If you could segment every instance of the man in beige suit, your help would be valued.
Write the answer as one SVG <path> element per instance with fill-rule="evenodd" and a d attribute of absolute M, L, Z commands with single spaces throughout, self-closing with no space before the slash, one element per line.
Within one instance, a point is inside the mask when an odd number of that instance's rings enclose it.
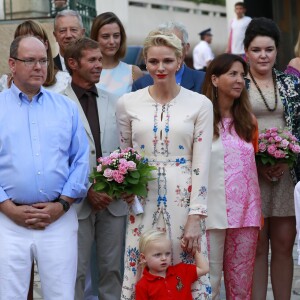
<path fill-rule="evenodd" d="M 113 199 L 105 194 L 95 192 L 91 183 L 86 199 L 76 206 L 79 221 L 78 242 L 78 265 L 75 300 L 83 300 L 85 277 L 90 261 L 91 247 L 95 239 L 96 243 L 97 261 L 99 275 L 98 290 L 99 300 L 115 300 L 120 298 L 122 284 L 120 270 L 125 230 L 125 220 L 127 213 L 127 205 L 122 199 Z M 72 77 L 72 81 L 63 93 L 76 103 L 89 140 L 90 152 L 89 160 L 91 169 L 96 166 L 96 158 L 108 155 L 119 146 L 115 114 L 115 108 L 117 97 L 95 87 L 95 83 L 99 82 L 100 75 L 102 68 L 102 55 L 98 43 L 88 38 L 80 38 L 69 46 L 65 53 L 66 66 Z"/>

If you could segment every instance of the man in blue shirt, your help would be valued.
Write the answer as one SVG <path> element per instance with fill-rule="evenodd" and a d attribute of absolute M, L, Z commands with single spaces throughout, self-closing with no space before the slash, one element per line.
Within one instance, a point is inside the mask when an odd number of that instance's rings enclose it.
<path fill-rule="evenodd" d="M 0 94 L 0 243 L 0 299 L 26 299 L 33 257 L 37 262 L 45 299 L 66 300 L 73 300 L 77 265 L 77 233 L 78 225 L 76 213 L 71 204 L 75 201 L 80 201 L 86 194 L 89 169 L 88 156 L 89 147 L 84 129 L 79 117 L 76 105 L 66 97 L 45 90 L 42 86 L 46 78 L 48 61 L 44 44 L 35 37 L 22 36 L 16 39 L 11 43 L 9 64 L 13 79 L 12 87 Z"/>
<path fill-rule="evenodd" d="M 176 73 L 176 83 L 187 89 L 191 90 L 195 92 L 201 93 L 202 87 L 204 80 L 205 76 L 205 72 L 199 71 L 194 70 L 185 65 L 184 60 L 190 48 L 190 45 L 188 41 L 188 33 L 185 27 L 182 23 L 169 21 L 159 25 L 158 30 L 164 32 L 170 32 L 175 34 L 182 42 L 183 49 L 182 58 L 182 62 L 180 68 Z M 144 76 L 133 82 L 132 91 L 135 91 L 144 88 L 148 86 L 153 85 L 153 78 L 148 74 Z"/>

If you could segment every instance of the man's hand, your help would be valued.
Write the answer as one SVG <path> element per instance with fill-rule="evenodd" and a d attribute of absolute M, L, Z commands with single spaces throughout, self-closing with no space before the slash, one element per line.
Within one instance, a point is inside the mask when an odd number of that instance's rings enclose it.
<path fill-rule="evenodd" d="M 135 197 L 135 196 L 136 195 L 132 194 L 123 193 L 121 196 L 121 197 L 128 205 L 132 205 L 134 201 Z"/>
<path fill-rule="evenodd" d="M 61 217 L 64 213 L 63 206 L 58 202 L 48 202 L 44 203 L 37 203 L 32 205 L 32 207 L 37 209 L 42 213 L 49 215 L 49 222 L 46 226 L 54 222 Z M 32 218 L 26 220 L 25 224 L 26 223 L 28 227 L 34 229 L 38 229 L 35 227 L 43 226 L 43 220 L 38 220 L 33 214 Z"/>
<path fill-rule="evenodd" d="M 2 212 L 9 218 L 17 224 L 24 227 L 28 228 L 39 229 L 43 229 L 51 223 L 51 218 L 50 214 L 35 207 L 27 205 L 23 205 L 19 206 L 15 205 L 12 201 L 8 199 L 0 204 L 0 211 Z"/>
<path fill-rule="evenodd" d="M 101 193 L 97 192 L 93 189 L 93 186 L 91 186 L 88 191 L 87 198 L 88 201 L 94 210 L 102 210 L 106 208 L 113 200 L 112 198 L 105 193 Z"/>

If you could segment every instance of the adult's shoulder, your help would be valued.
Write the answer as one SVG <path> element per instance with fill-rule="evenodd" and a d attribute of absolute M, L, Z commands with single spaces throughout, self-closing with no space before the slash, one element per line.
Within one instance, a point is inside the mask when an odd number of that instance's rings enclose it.
<path fill-rule="evenodd" d="M 276 69 L 274 69 L 274 70 L 276 77 L 277 82 L 279 82 L 285 85 L 288 84 L 289 86 L 292 85 L 299 86 L 300 80 L 298 77 L 292 74 L 288 74 Z"/>
<path fill-rule="evenodd" d="M 147 74 L 143 76 L 134 81 L 132 85 L 132 91 L 136 91 L 140 89 L 142 89 L 148 86 L 153 84 L 153 80 L 151 76 L 148 74 Z"/>
<path fill-rule="evenodd" d="M 124 94 L 118 99 L 118 103 L 125 102 L 132 105 L 137 105 L 147 98 L 148 94 L 149 95 L 148 91 L 148 87 L 144 87 L 146 88 L 139 89 L 139 90 Z"/>
<path fill-rule="evenodd" d="M 206 78 L 205 77 L 206 72 L 205 74 L 205 72 L 192 69 L 185 65 L 185 67 L 184 74 L 185 72 L 193 76 L 194 77 L 202 79 Z"/>
<path fill-rule="evenodd" d="M 48 90 L 42 87 L 41 90 L 43 93 L 43 94 L 46 99 L 44 99 L 50 103 L 48 104 L 52 103 L 52 105 L 60 107 L 63 106 L 78 110 L 77 109 L 77 105 L 68 97 L 63 93 L 63 91 L 60 93 Z"/>
<path fill-rule="evenodd" d="M 192 105 L 192 107 L 196 108 L 197 106 L 200 107 L 211 107 L 212 105 L 211 100 L 209 99 L 204 95 L 188 89 L 181 87 L 181 97 L 184 98 L 185 103 L 188 105 Z"/>

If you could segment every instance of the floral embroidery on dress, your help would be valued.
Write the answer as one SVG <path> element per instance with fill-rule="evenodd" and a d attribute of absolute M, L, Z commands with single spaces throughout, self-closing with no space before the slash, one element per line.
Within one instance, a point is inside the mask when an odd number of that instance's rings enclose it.
<path fill-rule="evenodd" d="M 183 158 L 177 158 L 176 161 L 176 166 L 179 166 L 181 164 L 185 164 L 186 163 L 186 159 L 182 157 Z"/>
<path fill-rule="evenodd" d="M 197 194 L 201 197 L 206 198 L 207 196 L 207 188 L 205 186 L 201 186 L 199 190 L 199 194 Z"/>
<path fill-rule="evenodd" d="M 192 254 L 186 251 L 182 251 L 180 254 L 180 257 L 183 263 L 189 264 L 193 264 L 194 263 L 194 259 L 192 255 L 190 255 Z"/>
<path fill-rule="evenodd" d="M 200 131 L 196 137 L 194 137 L 194 142 L 201 142 L 202 140 L 203 131 Z"/>
<path fill-rule="evenodd" d="M 175 203 L 177 203 L 178 206 L 183 207 L 188 207 L 190 203 L 190 193 L 188 189 L 189 188 L 183 188 L 182 190 L 178 184 L 175 191 L 176 192 L 176 196 Z M 189 187 L 191 187 L 190 185 Z"/>
<path fill-rule="evenodd" d="M 143 225 L 139 225 L 139 226 L 132 229 L 132 232 L 133 236 L 140 236 L 142 232 L 142 229 L 145 227 Z"/>
<path fill-rule="evenodd" d="M 124 137 L 124 135 L 122 131 L 120 131 L 120 139 L 121 143 L 123 143 L 127 144 L 129 142 L 129 138 Z"/>
<path fill-rule="evenodd" d="M 135 222 L 135 216 L 132 214 L 130 214 L 129 218 L 129 222 L 132 224 L 136 223 Z"/>
<path fill-rule="evenodd" d="M 199 175 L 200 173 L 200 169 L 198 168 L 196 169 L 193 170 L 193 171 L 195 175 Z"/>
<path fill-rule="evenodd" d="M 133 248 L 129 247 L 127 251 L 128 261 L 129 259 L 129 265 L 131 269 L 132 273 L 133 272 L 135 276 L 137 271 L 137 266 L 139 258 L 139 254 L 140 254 L 137 248 L 135 247 Z"/>
<path fill-rule="evenodd" d="M 169 103 L 162 106 L 156 103 L 157 104 L 154 104 L 155 109 L 154 118 L 154 123 L 153 128 L 154 136 L 153 141 L 154 149 L 153 153 L 155 156 L 159 154 L 166 156 L 170 155 L 169 154 L 169 144 L 170 118 L 169 109 L 172 104 Z M 159 122 L 163 122 L 163 117 L 164 119 L 164 128 L 165 136 L 162 140 L 162 131 L 158 132 Z M 159 139 L 160 141 L 161 140 L 161 145 L 160 152 L 157 147 Z M 160 106 L 161 108 L 161 112 L 160 121 L 158 117 Z M 164 114 L 166 114 L 165 118 L 164 118 Z"/>

